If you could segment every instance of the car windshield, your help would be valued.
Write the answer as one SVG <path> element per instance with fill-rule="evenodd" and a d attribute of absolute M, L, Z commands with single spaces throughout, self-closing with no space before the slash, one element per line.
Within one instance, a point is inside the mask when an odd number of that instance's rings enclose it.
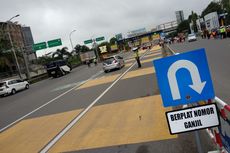
<path fill-rule="evenodd" d="M 113 57 L 106 59 L 104 62 L 104 63 L 109 64 L 110 64 L 114 61 L 114 57 Z"/>
<path fill-rule="evenodd" d="M 188 37 L 192 37 L 196 35 L 194 34 L 189 34 Z"/>

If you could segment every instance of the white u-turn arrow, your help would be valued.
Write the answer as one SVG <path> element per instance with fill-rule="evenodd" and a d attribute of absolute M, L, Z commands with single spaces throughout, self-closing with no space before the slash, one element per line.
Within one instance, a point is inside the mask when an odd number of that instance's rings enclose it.
<path fill-rule="evenodd" d="M 197 66 L 192 62 L 187 60 L 179 60 L 172 64 L 169 68 L 167 75 L 169 82 L 170 88 L 172 95 L 173 100 L 177 100 L 181 99 L 181 96 L 179 90 L 178 83 L 176 77 L 176 72 L 180 69 L 184 68 L 188 70 L 190 73 L 192 80 L 193 84 L 188 86 L 198 93 L 201 94 L 205 86 L 206 82 L 207 81 L 202 82 L 200 76 Z"/>

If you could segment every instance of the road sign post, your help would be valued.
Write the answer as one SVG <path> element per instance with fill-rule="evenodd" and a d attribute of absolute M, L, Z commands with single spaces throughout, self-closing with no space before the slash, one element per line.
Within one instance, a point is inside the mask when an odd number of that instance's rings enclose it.
<path fill-rule="evenodd" d="M 192 51 L 168 57 L 153 61 L 155 67 L 157 78 L 158 83 L 164 106 L 167 107 L 172 106 L 176 106 L 185 104 L 194 103 L 203 100 L 213 99 L 215 96 L 209 69 L 205 51 L 203 48 L 198 50 Z"/>
<path fill-rule="evenodd" d="M 91 39 L 87 40 L 85 40 L 84 43 L 85 45 L 90 44 L 94 41 Z"/>
<path fill-rule="evenodd" d="M 48 44 L 48 46 L 49 48 L 54 47 L 61 46 L 62 44 L 62 43 L 61 39 L 53 39 L 55 40 L 51 40 L 47 42 Z"/>
<path fill-rule="evenodd" d="M 203 129 L 211 127 L 219 126 L 220 122 L 219 121 L 218 115 L 217 108 L 215 104 L 208 104 L 210 105 L 198 106 L 174 111 L 166 112 L 167 119 L 171 135 L 172 134 L 176 134 L 191 131 L 200 130 L 198 129 Z"/>
<path fill-rule="evenodd" d="M 104 36 L 96 38 L 97 43 L 98 41 L 102 41 L 105 40 L 105 37 Z"/>
<path fill-rule="evenodd" d="M 46 42 L 40 42 L 42 43 L 33 44 L 33 51 L 35 51 L 35 52 L 39 50 L 46 49 L 47 47 L 47 46 Z"/>

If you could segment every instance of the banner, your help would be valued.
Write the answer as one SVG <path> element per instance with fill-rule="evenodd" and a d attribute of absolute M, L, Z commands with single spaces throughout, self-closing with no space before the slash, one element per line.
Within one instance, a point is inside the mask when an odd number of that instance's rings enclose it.
<path fill-rule="evenodd" d="M 100 48 L 99 46 L 101 54 L 106 53 L 107 53 L 107 47 L 105 46 L 101 46 Z"/>
<path fill-rule="evenodd" d="M 116 45 L 111 45 L 111 51 L 117 51 L 118 50 L 118 46 Z"/>

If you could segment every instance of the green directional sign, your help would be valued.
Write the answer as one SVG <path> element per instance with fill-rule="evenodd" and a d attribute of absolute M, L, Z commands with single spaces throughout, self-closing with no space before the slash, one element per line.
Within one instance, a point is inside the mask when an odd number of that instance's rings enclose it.
<path fill-rule="evenodd" d="M 89 44 L 93 42 L 92 39 L 91 39 L 84 41 L 85 46 L 86 45 Z"/>
<path fill-rule="evenodd" d="M 102 37 L 100 37 L 96 38 L 97 43 L 98 41 L 102 41 L 106 39 L 105 38 L 104 36 Z"/>
<path fill-rule="evenodd" d="M 56 40 L 51 40 L 46 43 L 48 43 L 48 47 L 51 48 L 52 47 L 61 46 L 62 44 L 62 43 L 61 39 L 54 39 Z"/>
<path fill-rule="evenodd" d="M 46 42 L 40 42 L 42 43 L 33 44 L 33 51 L 37 51 L 40 50 L 48 48 L 47 47 L 47 46 Z"/>

